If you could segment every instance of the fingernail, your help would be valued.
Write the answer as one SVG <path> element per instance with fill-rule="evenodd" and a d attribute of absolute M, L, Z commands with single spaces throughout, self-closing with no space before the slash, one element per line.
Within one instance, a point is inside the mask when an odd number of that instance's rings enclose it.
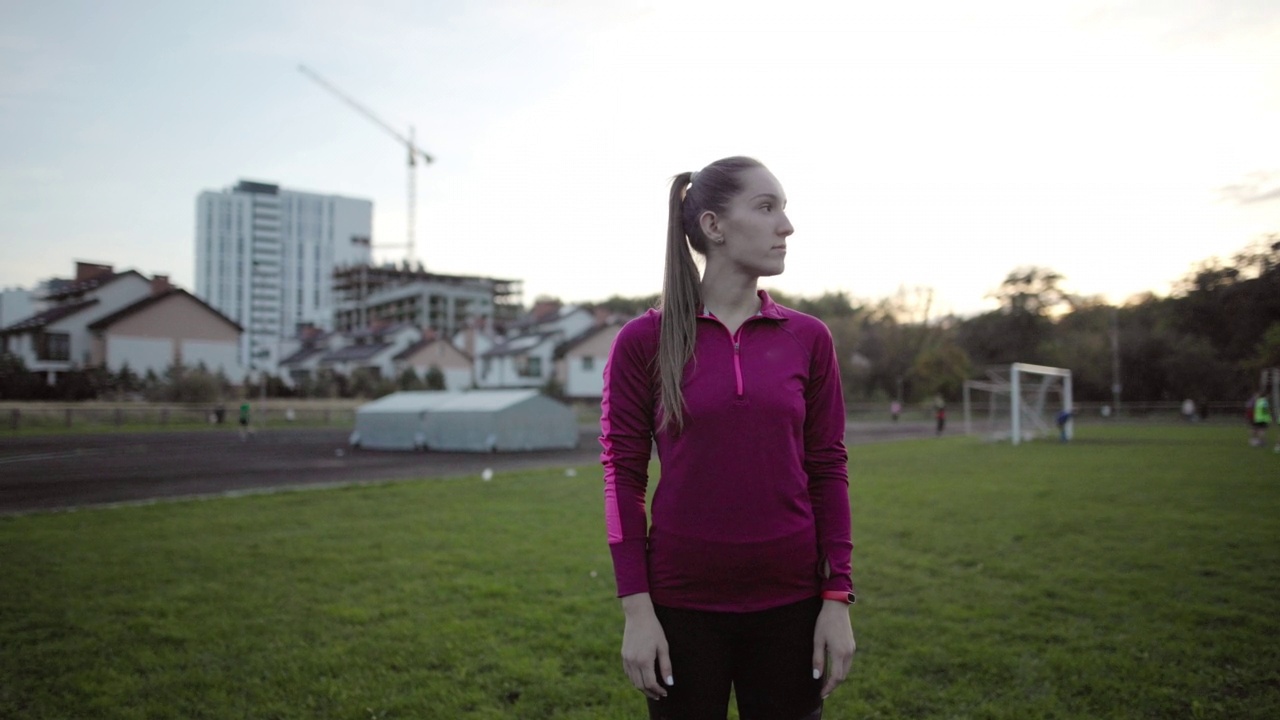
<path fill-rule="evenodd" d="M 813 668 L 813 679 L 817 680 L 821 678 L 821 670 L 817 668 Z"/>
<path fill-rule="evenodd" d="M 669 687 L 674 685 L 674 679 L 672 675 L 668 675 L 666 678 L 666 683 Z"/>

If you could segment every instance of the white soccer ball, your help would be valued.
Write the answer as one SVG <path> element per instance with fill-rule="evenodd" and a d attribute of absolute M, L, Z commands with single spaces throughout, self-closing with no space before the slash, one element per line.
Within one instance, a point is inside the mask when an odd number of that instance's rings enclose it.
<path fill-rule="evenodd" d="M 486 468 L 482 471 L 481 476 L 482 480 L 486 482 L 491 481 L 494 474 L 492 468 Z"/>

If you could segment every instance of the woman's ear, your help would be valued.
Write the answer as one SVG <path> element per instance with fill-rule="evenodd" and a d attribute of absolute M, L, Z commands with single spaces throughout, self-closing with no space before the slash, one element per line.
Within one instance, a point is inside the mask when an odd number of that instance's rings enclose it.
<path fill-rule="evenodd" d="M 719 227 L 717 214 L 712 211 L 708 210 L 700 214 L 698 220 L 704 236 L 711 242 L 715 244 L 722 244 L 724 241 L 723 233 Z"/>

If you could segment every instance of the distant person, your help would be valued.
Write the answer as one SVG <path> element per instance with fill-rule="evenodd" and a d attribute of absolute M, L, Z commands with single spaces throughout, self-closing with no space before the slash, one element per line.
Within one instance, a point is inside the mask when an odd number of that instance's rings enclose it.
<path fill-rule="evenodd" d="M 894 400 L 891 404 L 890 410 L 892 422 L 898 422 L 902 408 L 901 401 Z"/>
<path fill-rule="evenodd" d="M 936 425 L 936 435 L 941 436 L 944 432 L 946 421 L 946 404 L 943 397 L 940 393 L 935 396 L 934 402 L 934 406 Z"/>
<path fill-rule="evenodd" d="M 1058 426 L 1060 435 L 1060 441 L 1065 443 L 1069 441 L 1069 432 L 1068 427 L 1073 415 L 1072 411 L 1062 410 L 1056 415 L 1056 422 Z"/>
<path fill-rule="evenodd" d="M 1196 409 L 1196 404 L 1193 399 L 1187 398 L 1182 403 L 1181 408 L 1181 412 L 1185 420 L 1189 422 L 1193 422 L 1197 420 Z"/>
<path fill-rule="evenodd" d="M 650 719 L 726 718 L 731 690 L 742 718 L 813 720 L 821 717 L 823 701 L 847 676 L 856 647 L 848 610 L 852 601 L 850 508 L 840 375 L 831 334 L 821 320 L 779 305 L 757 285 L 760 278 L 781 274 L 793 228 L 785 212 L 786 196 L 776 177 L 755 160 L 735 156 L 675 177 L 670 190 L 665 275 L 660 308 L 628 322 L 616 337 L 605 366 L 601 426 L 606 528 L 625 625 L 622 641 L 623 667 L 632 684 L 647 697 Z M 655 441 L 661 472 L 648 518 L 645 513 L 650 448 Z M 701 278 L 690 248 L 705 258 Z"/>
<path fill-rule="evenodd" d="M 1252 434 L 1250 445 L 1256 447 L 1263 447 L 1266 443 L 1266 433 L 1273 420 L 1270 405 L 1263 390 L 1252 397 L 1250 402 L 1252 411 L 1251 418 Z"/>
<path fill-rule="evenodd" d="M 251 423 L 251 410 L 249 401 L 245 400 L 241 404 L 239 408 L 239 428 L 240 438 L 243 442 L 254 432 Z"/>

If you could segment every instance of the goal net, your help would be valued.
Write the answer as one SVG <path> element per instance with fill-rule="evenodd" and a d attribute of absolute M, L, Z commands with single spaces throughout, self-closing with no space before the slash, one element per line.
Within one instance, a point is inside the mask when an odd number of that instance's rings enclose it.
<path fill-rule="evenodd" d="M 1020 363 L 988 369 L 986 379 L 964 381 L 963 391 L 965 434 L 983 434 L 995 440 L 1010 440 L 1014 445 L 1039 437 L 1062 437 L 1065 441 L 1071 438 L 1073 428 L 1071 420 L 1072 406 L 1071 373 L 1068 369 Z"/>

